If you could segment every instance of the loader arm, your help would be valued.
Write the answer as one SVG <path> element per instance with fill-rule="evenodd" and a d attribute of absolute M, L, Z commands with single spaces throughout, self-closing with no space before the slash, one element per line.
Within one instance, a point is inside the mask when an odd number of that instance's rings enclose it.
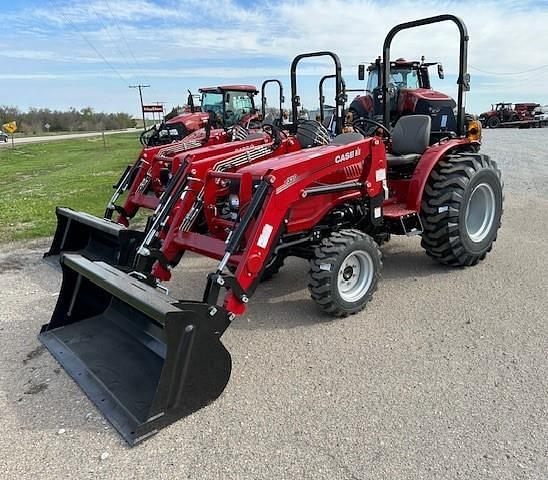
<path fill-rule="evenodd" d="M 115 203 L 123 191 L 115 192 L 107 208 L 107 212 L 116 210 L 119 214 L 116 222 L 129 226 L 129 220 L 134 217 L 140 207 L 155 210 L 159 198 L 163 190 L 163 186 L 159 180 L 161 169 L 169 168 L 173 159 L 187 151 L 197 149 L 205 146 L 222 144 L 226 143 L 226 132 L 220 129 L 213 131 L 208 135 L 204 128 L 191 134 L 181 141 L 171 145 L 146 149 L 139 158 L 140 166 L 133 178 L 133 182 L 126 189 L 128 193 L 123 205 L 119 208 Z"/>
<path fill-rule="evenodd" d="M 191 250 L 210 257 L 222 260 L 217 271 L 211 276 L 203 298 L 213 303 L 220 293 L 220 286 L 229 289 L 222 305 L 226 310 L 239 315 L 245 311 L 245 306 L 258 282 L 282 229 L 291 227 L 291 214 L 309 195 L 316 206 L 316 214 L 299 223 L 300 228 L 313 234 L 313 229 L 332 207 L 351 198 L 362 198 L 378 199 L 383 196 L 383 181 L 378 172 L 386 169 L 385 147 L 381 139 L 375 137 L 358 141 L 344 146 L 330 145 L 288 154 L 241 169 L 236 173 L 212 171 L 208 173 L 204 195 L 204 212 L 215 212 L 219 181 L 233 181 L 239 183 L 240 204 L 254 210 L 250 216 L 246 210 L 240 212 L 239 222 L 234 225 L 225 241 L 193 232 L 181 232 L 174 242 L 175 249 Z M 340 177 L 346 162 L 363 165 L 360 172 L 354 179 L 345 182 L 329 181 Z M 217 218 L 210 213 L 206 215 L 209 231 L 214 232 Z M 236 267 L 234 277 L 221 273 L 228 263 Z M 377 211 L 378 218 L 382 216 L 382 211 Z"/>
<path fill-rule="evenodd" d="M 232 171 L 247 165 L 290 152 L 299 150 L 300 146 L 294 138 L 290 137 L 284 139 L 279 143 L 275 141 L 265 144 L 253 144 L 229 154 L 219 155 L 202 159 L 196 159 L 194 155 L 189 155 L 188 160 L 192 166 L 192 175 L 181 180 L 181 185 L 177 190 L 178 200 L 174 208 L 170 213 L 170 219 L 166 219 L 167 227 L 158 232 L 162 239 L 162 246 L 157 252 L 151 252 L 160 260 L 153 267 L 152 275 L 159 280 L 166 281 L 170 279 L 171 275 L 170 270 L 179 260 L 184 250 L 180 246 L 179 237 L 193 228 L 198 215 L 202 212 L 205 180 L 209 171 L 221 172 Z M 150 245 L 144 245 L 147 249 Z"/>

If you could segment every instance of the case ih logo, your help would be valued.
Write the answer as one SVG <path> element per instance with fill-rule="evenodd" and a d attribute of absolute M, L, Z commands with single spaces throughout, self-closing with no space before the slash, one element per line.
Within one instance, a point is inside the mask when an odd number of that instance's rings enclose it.
<path fill-rule="evenodd" d="M 352 159 L 359 156 L 361 152 L 360 148 L 358 146 L 357 148 L 353 150 L 336 156 L 335 159 L 335 163 L 338 164 Z"/>

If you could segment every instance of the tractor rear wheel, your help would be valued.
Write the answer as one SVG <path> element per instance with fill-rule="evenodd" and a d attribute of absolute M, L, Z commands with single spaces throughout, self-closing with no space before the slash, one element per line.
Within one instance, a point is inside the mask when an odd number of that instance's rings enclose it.
<path fill-rule="evenodd" d="M 358 230 L 349 229 L 333 233 L 327 238 L 315 250 L 315 257 L 310 261 L 309 282 L 309 288 L 312 298 L 325 312 L 337 317 L 343 317 L 361 311 L 370 300 L 376 289 L 382 266 L 381 253 L 377 244 L 371 237 Z"/>
<path fill-rule="evenodd" d="M 454 266 L 472 266 L 483 260 L 496 240 L 503 210 L 503 184 L 500 171 L 495 162 L 485 155 L 464 153 L 447 157 L 439 161 L 432 171 L 425 188 L 422 203 L 422 219 L 424 228 L 421 245 L 429 256 L 444 264 Z"/>
<path fill-rule="evenodd" d="M 487 126 L 490 128 L 497 128 L 499 127 L 501 123 L 500 119 L 496 116 L 491 116 L 487 121 Z"/>

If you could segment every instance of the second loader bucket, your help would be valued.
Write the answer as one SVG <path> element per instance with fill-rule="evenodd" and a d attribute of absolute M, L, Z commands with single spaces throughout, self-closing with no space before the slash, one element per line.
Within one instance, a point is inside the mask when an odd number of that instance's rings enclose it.
<path fill-rule="evenodd" d="M 178 301 L 102 262 L 93 262 L 77 254 L 65 254 L 61 258 L 63 281 L 58 301 L 50 322 L 42 327 L 39 339 L 129 444 L 133 445 L 152 435 L 165 426 L 207 405 L 219 397 L 229 380 L 231 369 L 231 357 L 219 339 L 230 323 L 228 312 L 219 306 L 214 308 L 203 302 Z"/>
<path fill-rule="evenodd" d="M 96 217 L 87 213 L 75 211 L 69 208 L 56 207 L 57 226 L 50 249 L 44 256 L 45 261 L 54 266 L 59 266 L 59 255 L 64 252 L 76 252 L 92 260 L 100 260 L 114 265 L 127 266 L 131 264 L 135 250 L 143 237 L 143 233 L 138 231 L 125 228 L 124 226 L 108 220 Z"/>

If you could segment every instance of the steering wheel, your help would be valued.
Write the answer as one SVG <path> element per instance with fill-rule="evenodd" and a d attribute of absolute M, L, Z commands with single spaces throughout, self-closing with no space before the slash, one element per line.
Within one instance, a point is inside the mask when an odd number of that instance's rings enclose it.
<path fill-rule="evenodd" d="M 366 137 L 371 136 L 379 129 L 381 129 L 383 133 L 383 137 L 388 140 L 391 138 L 391 133 L 389 129 L 382 124 L 378 122 L 368 118 L 361 117 L 351 123 L 353 128 Z M 363 125 L 368 124 L 371 126 L 368 128 L 364 128 Z"/>

